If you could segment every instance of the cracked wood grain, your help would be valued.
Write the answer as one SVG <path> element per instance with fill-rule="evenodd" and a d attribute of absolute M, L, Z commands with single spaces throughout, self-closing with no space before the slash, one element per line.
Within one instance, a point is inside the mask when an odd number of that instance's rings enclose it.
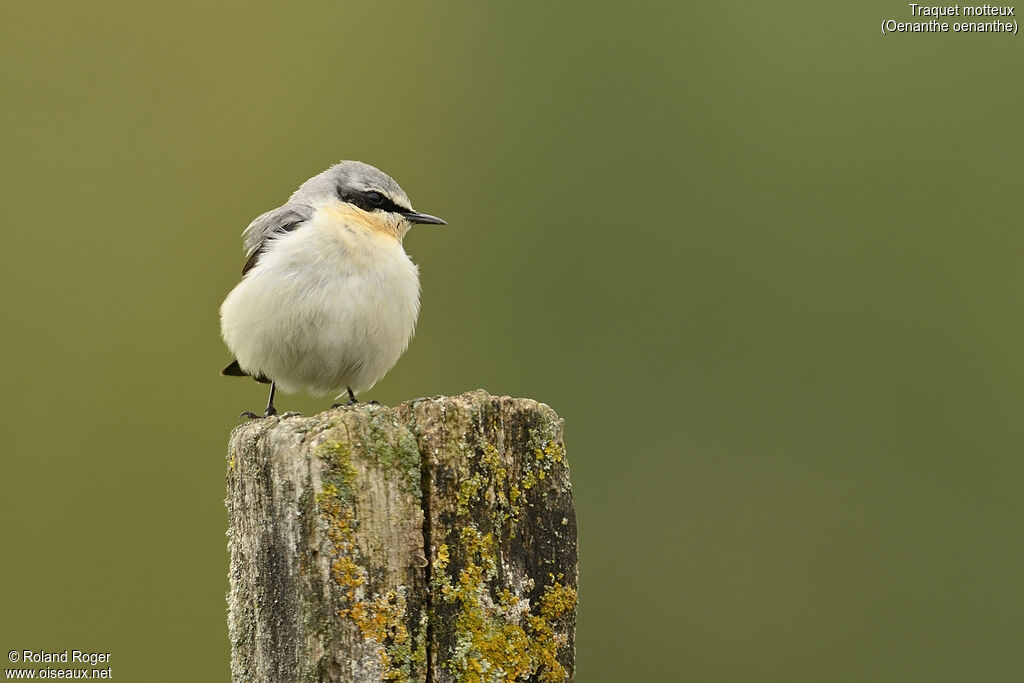
<path fill-rule="evenodd" d="M 577 573 L 576 523 L 560 418 L 545 404 L 476 392 L 456 396 L 414 400 L 392 408 L 365 404 L 331 410 L 312 417 L 292 416 L 254 420 L 234 429 L 227 457 L 230 566 L 229 627 L 233 681 L 565 681 L 573 679 Z"/>

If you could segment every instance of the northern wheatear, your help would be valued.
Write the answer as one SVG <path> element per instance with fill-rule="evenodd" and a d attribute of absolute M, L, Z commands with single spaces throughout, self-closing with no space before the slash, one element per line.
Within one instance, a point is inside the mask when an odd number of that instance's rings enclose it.
<path fill-rule="evenodd" d="M 401 242 L 413 223 L 446 224 L 441 218 L 413 211 L 408 196 L 393 179 L 376 168 L 357 161 L 343 161 L 304 182 L 287 203 L 256 218 L 242 233 L 247 260 L 242 270 L 242 280 L 229 294 L 220 308 L 222 337 L 236 359 L 222 371 L 222 375 L 249 376 L 272 387 L 264 416 L 275 415 L 275 390 L 337 396 L 348 394 L 350 404 L 356 402 L 355 392 L 367 391 L 393 367 L 412 338 L 418 313 L 420 288 L 417 269 L 404 250 Z"/>

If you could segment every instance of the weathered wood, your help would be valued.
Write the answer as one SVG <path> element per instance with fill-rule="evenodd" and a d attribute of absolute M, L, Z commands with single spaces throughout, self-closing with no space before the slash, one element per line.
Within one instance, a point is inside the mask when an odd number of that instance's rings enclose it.
<path fill-rule="evenodd" d="M 310 418 L 295 416 L 254 420 L 236 428 L 231 439 L 228 468 L 229 547 L 231 551 L 229 614 L 233 681 L 562 681 L 573 679 L 577 570 L 576 525 L 560 418 L 546 405 L 476 391 L 460 396 L 414 400 L 390 409 L 375 404 L 335 409 Z"/>
<path fill-rule="evenodd" d="M 419 459 L 416 442 L 391 411 L 374 405 L 353 409 L 337 409 L 311 418 L 291 417 L 254 420 L 236 429 L 232 436 L 228 472 L 229 545 L 231 553 L 229 631 L 232 643 L 232 676 L 234 681 L 345 681 L 422 679 L 425 671 L 426 633 L 426 603 Z"/>

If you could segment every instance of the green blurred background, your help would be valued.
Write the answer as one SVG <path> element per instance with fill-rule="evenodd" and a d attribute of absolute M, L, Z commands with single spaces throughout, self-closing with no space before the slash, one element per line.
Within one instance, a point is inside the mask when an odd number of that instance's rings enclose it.
<path fill-rule="evenodd" d="M 0 211 L 3 302 L 1 649 L 109 650 L 115 681 L 227 681 L 225 451 L 238 412 L 264 406 L 265 387 L 217 376 L 229 357 L 219 338 L 217 309 L 243 265 L 239 234 L 252 217 L 283 202 L 300 182 L 342 158 L 364 159 L 397 177 L 419 210 L 444 216 L 449 227 L 416 227 L 405 244 L 422 271 L 423 303 L 417 336 L 401 362 L 367 397 L 386 403 L 477 389 L 546 401 L 565 418 L 580 527 L 579 681 L 1010 681 L 1024 672 L 1024 458 L 1024 279 L 1021 217 L 1022 39 L 1003 35 L 880 35 L 882 19 L 910 20 L 906 3 L 679 4 L 130 2 L 8 3 L 0 21 Z M 283 396 L 278 407 L 317 413 L 327 401 Z"/>

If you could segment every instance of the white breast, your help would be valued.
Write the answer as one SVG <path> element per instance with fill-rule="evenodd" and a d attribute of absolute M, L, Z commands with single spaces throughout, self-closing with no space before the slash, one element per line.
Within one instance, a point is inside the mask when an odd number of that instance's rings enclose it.
<path fill-rule="evenodd" d="M 312 220 L 289 233 L 278 236 L 221 306 L 222 332 L 227 345 L 247 372 L 265 374 L 286 392 L 304 391 L 317 395 L 340 395 L 350 387 L 356 394 L 371 388 L 397 361 L 413 335 L 419 307 L 418 271 L 394 235 L 381 231 L 338 211 L 336 206 L 317 211 Z"/>

